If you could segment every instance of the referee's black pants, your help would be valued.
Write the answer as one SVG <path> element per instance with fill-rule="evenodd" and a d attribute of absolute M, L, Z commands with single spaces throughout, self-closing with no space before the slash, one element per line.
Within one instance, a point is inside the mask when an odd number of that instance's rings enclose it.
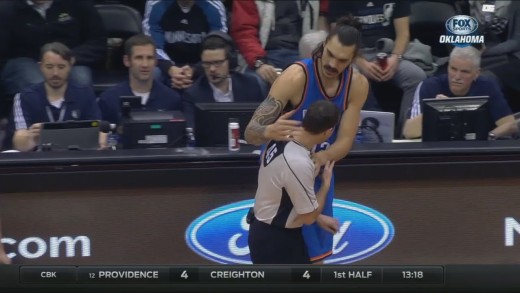
<path fill-rule="evenodd" d="M 311 264 L 306 246 L 303 237 L 301 228 L 284 228 L 267 224 L 256 219 L 254 219 L 250 224 L 248 242 L 252 264 Z"/>

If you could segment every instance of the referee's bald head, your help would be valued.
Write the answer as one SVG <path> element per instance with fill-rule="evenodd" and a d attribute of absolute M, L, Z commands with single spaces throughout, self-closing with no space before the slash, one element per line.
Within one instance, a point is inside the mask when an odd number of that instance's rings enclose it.
<path fill-rule="evenodd" d="M 340 112 L 337 106 L 332 103 L 332 102 L 324 100 L 320 100 L 313 103 L 307 110 L 304 118 L 302 124 L 303 128 L 308 132 L 314 134 L 318 134 L 323 132 L 334 127 L 339 122 Z"/>

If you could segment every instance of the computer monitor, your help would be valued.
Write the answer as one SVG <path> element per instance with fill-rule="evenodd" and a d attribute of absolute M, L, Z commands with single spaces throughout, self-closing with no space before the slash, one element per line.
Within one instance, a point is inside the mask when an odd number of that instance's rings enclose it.
<path fill-rule="evenodd" d="M 74 121 L 52 122 L 42 123 L 42 127 L 40 133 L 39 150 L 45 151 L 64 150 L 94 150 L 99 148 L 99 139 L 100 125 L 99 121 L 93 120 L 85 120 L 83 121 Z"/>
<path fill-rule="evenodd" d="M 142 102 L 142 98 L 139 96 L 120 96 L 120 102 L 121 114 L 123 118 L 129 118 L 131 115 L 132 110 L 141 110 L 143 109 Z"/>
<path fill-rule="evenodd" d="M 195 131 L 196 145 L 200 147 L 219 147 L 228 146 L 228 124 L 231 119 L 239 123 L 240 129 L 240 137 L 244 139 L 244 131 L 250 120 L 260 103 L 244 103 L 233 102 L 229 103 L 195 103 Z"/>
<path fill-rule="evenodd" d="M 445 98 L 446 99 L 424 99 L 422 102 L 423 119 L 422 124 L 422 141 L 436 141 L 487 140 L 489 131 L 493 122 L 491 119 L 489 111 L 489 97 L 485 96 L 477 96 L 475 97 Z"/>
<path fill-rule="evenodd" d="M 167 148 L 184 147 L 186 144 L 185 134 L 186 122 L 183 113 L 179 111 L 139 111 L 132 113 L 131 118 L 126 118 L 122 120 L 121 141 L 121 147 L 124 149 L 132 149 Z"/>

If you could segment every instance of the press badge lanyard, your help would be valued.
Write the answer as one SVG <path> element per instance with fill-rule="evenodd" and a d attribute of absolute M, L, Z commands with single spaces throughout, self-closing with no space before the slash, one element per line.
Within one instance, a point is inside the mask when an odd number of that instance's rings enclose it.
<path fill-rule="evenodd" d="M 66 109 L 66 105 L 67 104 L 63 103 L 62 107 L 61 107 L 59 116 L 58 121 L 59 122 L 63 121 L 65 115 Z M 52 122 L 56 122 L 54 118 L 53 114 L 49 106 L 47 104 L 46 109 L 47 115 L 51 123 Z"/>

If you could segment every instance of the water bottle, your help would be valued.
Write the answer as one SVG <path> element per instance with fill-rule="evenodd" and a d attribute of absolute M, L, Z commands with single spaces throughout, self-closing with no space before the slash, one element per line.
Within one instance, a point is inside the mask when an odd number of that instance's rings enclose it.
<path fill-rule="evenodd" d="M 363 141 L 363 135 L 364 137 L 362 127 L 360 124 L 358 127 L 358 129 L 356 134 L 355 143 L 362 143 Z"/>
<path fill-rule="evenodd" d="M 187 127 L 186 130 L 186 147 L 194 147 L 196 146 L 196 142 L 194 133 L 193 128 L 189 127 Z"/>
<path fill-rule="evenodd" d="M 110 124 L 110 131 L 107 138 L 107 144 L 108 148 L 113 150 L 117 149 L 117 147 L 119 143 L 119 135 L 117 131 L 117 125 L 115 124 Z"/>

